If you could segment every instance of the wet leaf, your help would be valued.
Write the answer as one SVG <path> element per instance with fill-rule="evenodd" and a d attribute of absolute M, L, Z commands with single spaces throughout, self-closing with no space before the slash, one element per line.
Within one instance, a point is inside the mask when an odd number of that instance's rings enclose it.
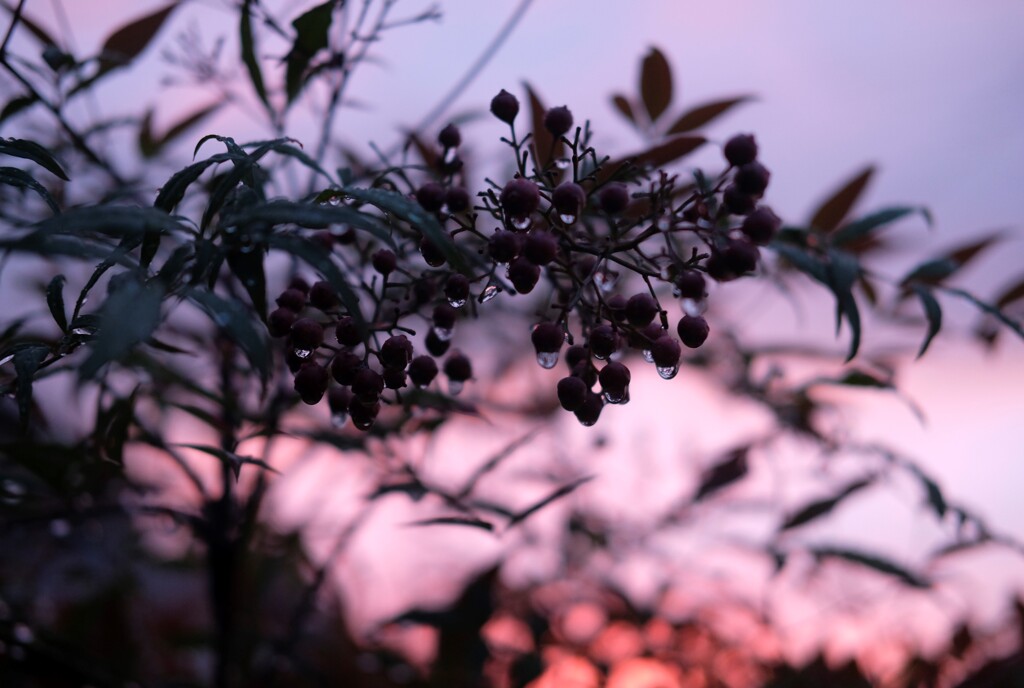
<path fill-rule="evenodd" d="M 156 208 L 102 205 L 74 208 L 41 222 L 36 225 L 40 230 L 50 233 L 60 233 L 76 235 L 87 234 L 98 234 L 116 237 L 131 235 L 138 237 L 146 232 L 159 232 L 172 233 L 184 229 L 177 219 Z"/>
<path fill-rule="evenodd" d="M 810 226 L 825 232 L 831 232 L 838 228 L 861 196 L 865 190 L 875 171 L 874 166 L 868 166 L 847 182 L 824 201 L 811 216 Z"/>
<path fill-rule="evenodd" d="M 921 302 L 925 315 L 927 319 L 928 327 L 925 338 L 917 354 L 917 358 L 922 357 L 927 350 L 932 340 L 942 327 L 942 308 L 929 289 L 920 285 L 912 285 L 912 289 L 918 297 Z"/>
<path fill-rule="evenodd" d="M 328 36 L 335 0 L 328 1 L 313 7 L 295 19 L 292 24 L 296 32 L 296 37 L 291 49 L 285 58 L 286 66 L 286 94 L 289 105 L 296 98 L 304 85 L 303 77 L 310 62 L 316 53 L 328 47 Z"/>
<path fill-rule="evenodd" d="M 798 527 L 830 513 L 837 505 L 851 495 L 869 486 L 873 483 L 872 477 L 853 482 L 843 488 L 832 497 L 812 502 L 801 508 L 785 519 L 779 530 L 786 530 Z"/>
<path fill-rule="evenodd" d="M 181 202 L 188 187 L 198 179 L 206 169 L 215 164 L 228 161 L 238 160 L 246 156 L 243 152 L 241 155 L 229 154 L 219 154 L 205 160 L 191 164 L 170 177 L 160 190 L 154 203 L 154 207 L 159 208 L 169 213 Z"/>
<path fill-rule="evenodd" d="M 133 279 L 123 280 L 120 285 L 106 300 L 102 306 L 98 331 L 89 356 L 79 369 L 79 376 L 85 380 L 95 376 L 103 366 L 110 362 L 119 360 L 128 354 L 133 347 L 149 338 L 160 322 L 160 309 L 165 292 L 163 284 L 156 280 L 145 282 Z"/>
<path fill-rule="evenodd" d="M 672 78 L 670 65 L 664 55 L 658 48 L 652 47 L 642 63 L 640 82 L 640 92 L 643 104 L 651 121 L 656 121 L 665 111 L 671 102 L 673 94 Z"/>
<path fill-rule="evenodd" d="M 58 161 L 46 148 L 32 141 L 10 138 L 12 139 L 0 139 L 0 154 L 4 154 L 19 158 L 26 159 L 36 163 L 63 180 L 69 181 L 68 176 Z"/>
<path fill-rule="evenodd" d="M 268 111 L 272 111 L 259 63 L 255 53 L 255 41 L 252 29 L 251 10 L 254 0 L 244 0 L 240 14 L 240 43 L 241 59 L 246 68 L 255 91 L 257 95 Z"/>
<path fill-rule="evenodd" d="M 60 213 L 60 208 L 47 189 L 29 174 L 17 168 L 9 167 L 0 167 L 0 184 L 6 184 L 17 188 L 28 189 L 39 195 L 56 215 Z"/>
<path fill-rule="evenodd" d="M 748 96 L 715 101 L 696 106 L 680 116 L 666 132 L 670 135 L 693 131 L 707 124 L 738 105 L 753 100 Z"/>
<path fill-rule="evenodd" d="M 269 377 L 271 357 L 265 329 L 254 326 L 254 317 L 249 309 L 237 301 L 229 301 L 210 291 L 200 288 L 194 288 L 187 291 L 187 296 L 203 309 L 220 328 L 242 349 L 247 359 L 260 376 L 261 381 L 265 385 Z"/>
<path fill-rule="evenodd" d="M 47 287 L 46 292 L 47 305 L 54 320 L 62 332 L 67 332 L 68 326 L 63 295 L 63 289 L 67 279 L 62 275 L 56 275 L 50 282 Z"/>
<path fill-rule="evenodd" d="M 222 226 L 238 225 L 242 226 L 255 222 L 264 222 L 272 225 L 291 224 L 310 229 L 324 229 L 336 224 L 343 224 L 368 233 L 392 248 L 396 247 L 391 231 L 380 218 L 344 205 L 335 206 L 319 203 L 307 203 L 282 200 L 276 200 L 249 206 L 222 218 Z"/>
<path fill-rule="evenodd" d="M 705 472 L 697 491 L 692 501 L 700 501 L 743 478 L 749 471 L 748 457 L 751 446 L 747 445 L 732 450 L 720 461 L 712 466 Z"/>

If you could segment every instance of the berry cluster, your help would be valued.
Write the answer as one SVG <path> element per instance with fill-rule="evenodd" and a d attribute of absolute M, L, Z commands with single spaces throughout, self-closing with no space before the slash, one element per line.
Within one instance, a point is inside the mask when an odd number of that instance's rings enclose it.
<path fill-rule="evenodd" d="M 596 423 L 604 405 L 628 403 L 631 371 L 622 358 L 633 348 L 667 380 L 677 375 L 683 349 L 703 346 L 711 330 L 705 317 L 708 281 L 727 282 L 755 272 L 760 258 L 759 247 L 769 243 L 782 223 L 769 207 L 759 204 L 770 178 L 753 135 L 735 135 L 723 147 L 727 167 L 713 180 L 697 171 L 691 184 L 681 184 L 676 176 L 628 164 L 613 168 L 589 146 L 589 127 L 577 127 L 567 106 L 551 108 L 542 119 L 547 138 L 572 155 L 561 159 L 538 149 L 532 136 L 517 137 L 518 99 L 503 90 L 491 101 L 491 112 L 509 127 L 510 137 L 501 139 L 515 151 L 517 174 L 501 186 L 493 182 L 472 201 L 461 178 L 460 130 L 452 124 L 441 130 L 430 179 L 411 189 L 410 197 L 437 222 L 461 254 L 475 259 L 462 266 L 450 266 L 451 250 L 437 244 L 437 234 L 415 233 L 388 249 L 371 240 L 326 234 L 325 247 L 348 243 L 372 269 L 375 278 L 355 285 L 370 293 L 377 306 L 370 321 L 342 306 L 330 283 L 318 282 L 310 287 L 298 280 L 282 293 L 267 321 L 273 335 L 287 338 L 296 391 L 305 403 L 316 404 L 326 395 L 335 418 L 350 417 L 357 428 L 370 428 L 389 389 L 399 401 L 403 387 L 430 387 L 440 370 L 436 359 L 449 354 L 443 365 L 449 394 L 457 394 L 473 374 L 470 359 L 450 347 L 457 319 L 473 314 L 500 293 L 537 295 L 529 304 L 538 307 L 532 341 L 539 365 L 553 369 L 565 344 L 569 374 L 557 383 L 558 402 L 587 426 Z M 430 322 L 421 342 L 427 354 L 413 355 L 416 319 Z M 663 302 L 671 292 L 683 311 L 673 328 Z M 334 327 L 338 347 L 324 343 L 324 328 Z M 489 219 L 497 225 L 488 233 L 478 228 Z M 543 295 L 537 289 L 543 278 L 550 287 Z M 310 306 L 324 317 L 304 314 Z"/>

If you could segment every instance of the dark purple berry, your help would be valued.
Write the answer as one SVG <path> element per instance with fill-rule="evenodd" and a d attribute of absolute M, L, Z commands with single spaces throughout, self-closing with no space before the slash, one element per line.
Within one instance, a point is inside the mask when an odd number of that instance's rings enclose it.
<path fill-rule="evenodd" d="M 328 402 L 330 410 L 332 414 L 344 414 L 348 413 L 353 397 L 351 390 L 346 387 L 332 387 L 328 393 Z"/>
<path fill-rule="evenodd" d="M 740 276 L 755 270 L 759 259 L 759 251 L 757 247 L 745 239 L 730 239 L 722 255 L 730 271 L 736 275 Z"/>
<path fill-rule="evenodd" d="M 574 413 L 579 422 L 585 426 L 593 426 L 598 420 L 603 408 L 604 403 L 601 395 L 595 393 L 588 390 L 582 405 L 574 411 Z"/>
<path fill-rule="evenodd" d="M 344 346 L 353 347 L 362 343 L 363 339 L 359 327 L 353 318 L 349 316 L 343 316 L 338 321 L 335 328 L 335 333 L 338 343 Z"/>
<path fill-rule="evenodd" d="M 734 179 L 734 182 L 739 189 L 745 193 L 757 196 L 762 195 L 768 185 L 770 178 L 770 173 L 768 169 L 759 162 L 755 161 L 743 165 L 737 169 Z"/>
<path fill-rule="evenodd" d="M 438 372 L 438 367 L 433 357 L 421 355 L 414 358 L 410 363 L 408 369 L 409 377 L 416 386 L 420 387 L 424 387 L 430 384 L 436 376 Z"/>
<path fill-rule="evenodd" d="M 666 333 L 659 321 L 655 320 L 630 335 L 630 345 L 641 350 L 649 350 L 653 343 Z"/>
<path fill-rule="evenodd" d="M 627 393 L 631 377 L 628 367 L 621 363 L 616 361 L 610 362 L 601 369 L 598 377 L 603 391 L 609 396 L 610 400 L 617 399 L 623 399 Z"/>
<path fill-rule="evenodd" d="M 527 234 L 523 243 L 522 255 L 533 264 L 540 266 L 548 265 L 556 258 L 558 251 L 558 243 L 556 239 L 550 232 L 539 230 Z"/>
<path fill-rule="evenodd" d="M 596 327 L 591 330 L 589 341 L 590 350 L 598 359 L 606 359 L 618 350 L 619 346 L 619 337 L 613 328 L 607 324 L 603 324 Z"/>
<path fill-rule="evenodd" d="M 288 288 L 291 289 L 296 289 L 303 293 L 304 295 L 308 293 L 310 289 L 309 283 L 301 277 L 297 276 L 291 279 Z"/>
<path fill-rule="evenodd" d="M 501 192 L 500 199 L 501 204 L 508 216 L 518 219 L 526 218 L 538 208 L 540 199 L 539 189 L 535 183 L 523 178 L 517 178 L 508 182 Z"/>
<path fill-rule="evenodd" d="M 322 344 L 324 332 L 321 324 L 311 318 L 302 318 L 295 321 L 292 326 L 290 333 L 291 342 L 296 349 L 309 350 L 314 350 Z"/>
<path fill-rule="evenodd" d="M 738 134 L 729 139 L 726 143 L 723 149 L 724 156 L 731 166 L 738 166 L 744 165 L 752 162 L 757 158 L 758 148 L 753 134 Z"/>
<path fill-rule="evenodd" d="M 736 279 L 737 275 L 732 270 L 728 262 L 722 252 L 716 249 L 712 249 L 710 255 L 705 264 L 705 268 L 708 275 L 713 279 L 719 282 L 726 282 Z"/>
<path fill-rule="evenodd" d="M 455 382 L 463 382 L 472 378 L 472 367 L 470 359 L 457 350 L 453 350 L 445 362 L 444 367 L 444 372 L 450 381 Z"/>
<path fill-rule="evenodd" d="M 396 269 L 397 265 L 397 257 L 390 249 L 380 249 L 373 254 L 371 260 L 372 265 L 375 271 L 382 275 L 388 275 Z"/>
<path fill-rule="evenodd" d="M 589 359 L 589 355 L 586 347 L 579 345 L 573 345 L 568 348 L 565 355 L 565 360 L 570 370 L 571 371 L 576 365 Z"/>
<path fill-rule="evenodd" d="M 267 319 L 268 329 L 272 337 L 283 337 L 287 335 L 297 318 L 296 314 L 293 310 L 281 307 L 270 312 Z"/>
<path fill-rule="evenodd" d="M 706 340 L 709 333 L 709 326 L 705 318 L 701 316 L 693 316 L 685 315 L 679 322 L 677 326 L 677 332 L 682 343 L 690 348 L 699 348 Z"/>
<path fill-rule="evenodd" d="M 292 288 L 288 288 L 277 297 L 276 303 L 279 307 L 288 309 L 296 313 L 303 310 L 307 302 L 306 292 Z"/>
<path fill-rule="evenodd" d="M 363 403 L 371 403 L 377 400 L 380 396 L 384 388 L 384 381 L 381 375 L 375 371 L 369 368 L 364 367 L 357 370 L 351 385 L 352 391 L 356 398 Z"/>
<path fill-rule="evenodd" d="M 600 206 L 604 212 L 614 215 L 622 212 L 628 205 L 630 201 L 630 195 L 626 186 L 619 183 L 613 183 L 604 187 L 599 194 L 598 198 Z"/>
<path fill-rule="evenodd" d="M 309 301 L 312 306 L 322 311 L 328 311 L 334 308 L 338 303 L 338 298 L 332 286 L 327 281 L 318 281 L 312 285 L 309 295 Z"/>
<path fill-rule="evenodd" d="M 295 375 L 294 388 L 304 403 L 311 405 L 318 403 L 322 398 L 327 389 L 329 378 L 327 369 L 317 363 L 307 363 L 299 368 Z"/>
<path fill-rule="evenodd" d="M 510 263 L 518 256 L 521 249 L 521 242 L 520 235 L 506 230 L 498 230 L 491 237 L 488 244 L 488 252 L 491 259 L 498 263 L 502 263 L 506 264 Z"/>
<path fill-rule="evenodd" d="M 446 297 L 451 305 L 460 304 L 464 304 L 469 297 L 470 285 L 468 278 L 461 274 L 456 273 L 450 276 L 446 282 L 444 291 Z"/>
<path fill-rule="evenodd" d="M 359 430 L 366 431 L 372 427 L 379 413 L 381 406 L 378 400 L 371 403 L 364 403 L 354 398 L 349 408 L 349 415 L 354 426 Z"/>
<path fill-rule="evenodd" d="M 454 213 L 460 213 L 466 211 L 470 206 L 470 197 L 466 189 L 461 187 L 452 187 L 446 192 L 445 203 L 449 212 Z"/>
<path fill-rule="evenodd" d="M 351 385 L 355 378 L 356 373 L 364 366 L 363 360 L 360 356 L 348 351 L 341 351 L 336 354 L 331 365 L 331 374 L 338 383 L 346 386 Z"/>
<path fill-rule="evenodd" d="M 552 193 L 552 204 L 556 210 L 560 215 L 575 218 L 579 215 L 586 202 L 586 194 L 583 188 L 576 183 L 567 181 L 559 185 Z"/>
<path fill-rule="evenodd" d="M 539 280 L 540 276 L 540 267 L 539 267 L 524 257 L 520 257 L 511 263 L 508 270 L 508 277 L 517 292 L 521 294 L 526 294 L 531 292 Z"/>
<path fill-rule="evenodd" d="M 419 247 L 420 252 L 427 264 L 432 267 L 439 267 L 446 262 L 446 258 L 444 254 L 430 239 L 424 236 L 421 240 Z"/>
<path fill-rule="evenodd" d="M 781 219 L 767 206 L 758 206 L 758 207 L 745 218 L 741 226 L 741 230 L 752 243 L 760 245 L 767 245 L 775 235 L 781 225 Z"/>
<path fill-rule="evenodd" d="M 407 386 L 406 379 L 406 373 L 404 369 L 396 368 L 385 368 L 382 374 L 383 381 L 386 388 L 395 390 L 403 388 Z"/>
<path fill-rule="evenodd" d="M 427 334 L 425 338 L 425 346 L 427 350 L 432 356 L 439 357 L 444 355 L 448 350 L 451 344 L 451 339 L 441 340 L 432 328 Z"/>
<path fill-rule="evenodd" d="M 544 126 L 554 137 L 559 137 L 567 133 L 571 128 L 573 124 L 573 116 L 569 109 L 565 106 L 560 106 L 549 109 L 546 113 L 544 119 Z"/>
<path fill-rule="evenodd" d="M 439 132 L 438 139 L 439 144 L 444 148 L 457 148 L 461 143 L 461 134 L 456 124 L 450 123 Z"/>
<path fill-rule="evenodd" d="M 628 301 L 622 294 L 615 294 L 606 299 L 606 305 L 612 316 L 617 321 L 622 321 L 625 317 L 625 313 Z"/>
<path fill-rule="evenodd" d="M 656 366 L 663 368 L 671 368 L 678 364 L 681 354 L 681 349 L 677 340 L 669 335 L 664 334 L 653 342 L 650 349 L 653 360 Z"/>
<path fill-rule="evenodd" d="M 591 364 L 589 360 L 585 360 L 575 365 L 571 370 L 571 376 L 580 378 L 587 385 L 588 389 L 597 383 L 598 375 L 596 368 Z"/>
<path fill-rule="evenodd" d="M 503 89 L 492 100 L 490 106 L 490 111 L 500 120 L 508 124 L 512 124 L 518 114 L 519 108 L 519 103 L 517 97 Z"/>
<path fill-rule="evenodd" d="M 646 293 L 639 293 L 629 298 L 626 304 L 625 313 L 627 319 L 634 327 L 641 327 L 650 323 L 659 312 L 659 308 L 657 303 L 651 295 Z"/>
<path fill-rule="evenodd" d="M 382 345 L 380 351 L 380 360 L 385 367 L 390 368 L 404 369 L 412 358 L 413 348 L 412 342 L 403 334 L 399 334 L 388 338 Z"/>
<path fill-rule="evenodd" d="M 458 315 L 458 311 L 448 304 L 443 303 L 438 305 L 433 309 L 432 316 L 432 320 L 435 327 L 444 330 L 451 331 L 454 327 Z"/>
<path fill-rule="evenodd" d="M 560 351 L 565 339 L 564 331 L 560 325 L 552 322 L 542 322 L 534 327 L 531 334 L 531 340 L 537 353 L 552 353 Z"/>
<path fill-rule="evenodd" d="M 738 215 L 745 215 L 753 211 L 755 206 L 756 200 L 753 196 L 743 191 L 735 184 L 730 184 L 725 189 L 723 193 L 723 204 L 730 213 Z"/>
<path fill-rule="evenodd" d="M 702 273 L 696 270 L 690 270 L 688 269 L 683 271 L 676 277 L 675 286 L 680 297 L 695 300 L 699 300 L 703 299 L 706 293 L 706 281 Z"/>
<path fill-rule="evenodd" d="M 590 391 L 585 383 L 580 377 L 569 376 L 559 380 L 556 389 L 559 402 L 563 409 L 571 412 L 575 411 L 583 406 L 587 396 Z"/>
<path fill-rule="evenodd" d="M 420 187 L 416 192 L 416 198 L 421 207 L 430 212 L 436 212 L 441 209 L 445 201 L 446 193 L 444 187 L 435 182 L 427 182 Z"/>

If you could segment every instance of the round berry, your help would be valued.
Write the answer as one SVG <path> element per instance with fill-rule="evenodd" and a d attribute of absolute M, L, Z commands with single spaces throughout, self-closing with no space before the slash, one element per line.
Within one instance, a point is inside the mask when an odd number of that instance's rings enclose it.
<path fill-rule="evenodd" d="M 472 378 L 472 367 L 470 359 L 460 352 L 455 349 L 445 361 L 444 368 L 444 372 L 450 381 L 455 382 L 463 382 Z"/>
<path fill-rule="evenodd" d="M 531 334 L 531 340 L 537 353 L 552 353 L 559 352 L 564 342 L 564 331 L 560 325 L 552 322 L 542 322 L 534 327 Z"/>
<path fill-rule="evenodd" d="M 770 173 L 768 169 L 759 162 L 755 161 L 743 165 L 738 168 L 734 178 L 734 182 L 739 189 L 745 193 L 757 196 L 762 195 L 768 185 L 770 178 Z"/>
<path fill-rule="evenodd" d="M 380 396 L 384 388 L 384 381 L 382 376 L 375 371 L 367 367 L 364 367 L 357 370 L 351 385 L 352 391 L 356 398 L 363 403 L 371 403 L 377 400 Z"/>
<path fill-rule="evenodd" d="M 526 218 L 538 208 L 540 200 L 539 190 L 535 182 L 522 178 L 517 178 L 508 182 L 503 189 L 500 196 L 500 201 L 507 214 L 513 218 Z"/>
<path fill-rule="evenodd" d="M 622 398 L 627 392 L 631 377 L 628 367 L 621 363 L 616 361 L 610 362 L 601 369 L 598 377 L 603 391 L 612 398 Z"/>
<path fill-rule="evenodd" d="M 695 300 L 699 300 L 703 299 L 706 293 L 706 281 L 702 273 L 696 270 L 687 269 L 683 271 L 676 277 L 675 284 L 676 289 L 680 297 Z"/>
<path fill-rule="evenodd" d="M 553 206 L 560 215 L 567 216 L 574 218 L 579 215 L 586 202 L 586 194 L 583 188 L 578 184 L 566 181 L 559 185 L 552 193 L 551 201 Z"/>
<path fill-rule="evenodd" d="M 294 388 L 304 403 L 311 405 L 318 403 L 322 398 L 327 389 L 329 378 L 327 368 L 315 363 L 306 363 L 295 373 Z"/>
<path fill-rule="evenodd" d="M 355 378 L 356 374 L 364 365 L 361 357 L 349 351 L 341 351 L 336 354 L 331 365 L 331 374 L 338 383 L 346 386 L 351 385 Z"/>
<path fill-rule="evenodd" d="M 606 305 L 612 316 L 616 321 L 622 321 L 625 317 L 625 313 L 628 301 L 622 294 L 614 294 L 606 300 Z"/>
<path fill-rule="evenodd" d="M 490 256 L 495 262 L 507 264 L 512 262 L 519 254 L 521 247 L 521 243 L 520 236 L 516 233 L 504 230 L 498 230 L 491 237 L 488 244 L 488 252 Z"/>
<path fill-rule="evenodd" d="M 595 393 L 588 390 L 582 405 L 574 411 L 574 413 L 579 422 L 585 426 L 593 426 L 598 420 L 604 405 L 601 395 Z"/>
<path fill-rule="evenodd" d="M 631 334 L 630 341 L 630 345 L 641 350 L 649 350 L 655 341 L 665 334 L 665 330 L 662 327 L 659 321 L 655 320 Z"/>
<path fill-rule="evenodd" d="M 446 282 L 444 291 L 446 297 L 451 305 L 460 304 L 464 304 L 468 298 L 470 290 L 470 284 L 468 278 L 461 274 L 456 273 L 450 276 Z"/>
<path fill-rule="evenodd" d="M 327 281 L 318 281 L 312 285 L 309 295 L 309 301 L 312 306 L 322 311 L 328 311 L 334 308 L 338 303 L 338 298 L 332 286 Z"/>
<path fill-rule="evenodd" d="M 438 305 L 433 309 L 432 316 L 432 320 L 435 327 L 440 329 L 449 331 L 453 329 L 458 315 L 458 311 L 448 304 L 443 303 Z"/>
<path fill-rule="evenodd" d="M 540 278 L 540 267 L 530 261 L 524 257 L 520 257 L 511 263 L 508 270 L 508 277 L 517 292 L 521 294 L 525 294 L 529 293 L 533 290 Z"/>
<path fill-rule="evenodd" d="M 382 374 L 383 381 L 386 388 L 395 390 L 403 388 L 407 386 L 406 379 L 406 373 L 404 369 L 396 368 L 385 368 Z"/>
<path fill-rule="evenodd" d="M 753 134 L 738 134 L 729 139 L 726 143 L 723 149 L 724 156 L 730 165 L 738 167 L 753 162 L 757 158 L 758 148 Z"/>
<path fill-rule="evenodd" d="M 419 387 L 424 387 L 429 385 L 437 375 L 438 371 L 438 367 L 433 357 L 425 355 L 421 355 L 414 358 L 410 363 L 408 369 L 408 374 L 413 383 Z"/>
<path fill-rule="evenodd" d="M 371 258 L 371 263 L 375 271 L 382 275 L 386 276 L 393 272 L 397 266 L 397 257 L 390 249 L 380 249 L 373 254 Z"/>
<path fill-rule="evenodd" d="M 296 349 L 310 350 L 314 350 L 322 344 L 324 332 L 321 324 L 311 318 L 302 318 L 295 321 L 292 326 L 290 333 L 291 342 Z"/>
<path fill-rule="evenodd" d="M 731 239 L 722 255 L 730 271 L 738 276 L 751 272 L 755 270 L 759 259 L 759 250 L 755 245 L 744 239 Z"/>
<path fill-rule="evenodd" d="M 332 387 L 328 393 L 328 404 L 332 414 L 344 414 L 348 413 L 353 397 L 351 390 L 346 387 Z"/>
<path fill-rule="evenodd" d="M 439 132 L 438 139 L 439 144 L 444 148 L 457 148 L 461 143 L 461 134 L 456 124 L 450 123 Z"/>
<path fill-rule="evenodd" d="M 567 133 L 571 128 L 573 124 L 573 116 L 569 109 L 565 106 L 560 106 L 549 109 L 546 113 L 544 119 L 544 126 L 553 136 L 560 137 Z"/>
<path fill-rule="evenodd" d="M 387 368 L 392 368 L 403 369 L 407 366 L 411 359 L 413 351 L 413 346 L 411 341 L 403 334 L 399 334 L 388 338 L 382 345 L 380 351 L 380 359 L 383 365 Z"/>
<path fill-rule="evenodd" d="M 379 413 L 381 406 L 379 402 L 364 403 L 357 399 L 353 399 L 349 409 L 349 415 L 354 426 L 359 430 L 366 431 L 372 427 Z"/>
<path fill-rule="evenodd" d="M 650 349 L 653 360 L 656 366 L 664 368 L 674 367 L 678 364 L 681 354 L 681 349 L 677 340 L 669 335 L 664 334 L 653 342 Z"/>
<path fill-rule="evenodd" d="M 549 264 L 556 258 L 558 251 L 558 243 L 556 238 L 548 231 L 539 230 L 530 233 L 526 236 L 523 244 L 522 253 L 525 258 L 535 265 L 541 266 Z"/>
<path fill-rule="evenodd" d="M 723 193 L 723 204 L 730 213 L 738 215 L 745 215 L 751 212 L 755 206 L 755 198 L 751 195 L 743 191 L 735 184 L 730 184 L 725 189 Z"/>
<path fill-rule="evenodd" d="M 436 244 L 426 237 L 422 237 L 419 247 L 420 252 L 427 264 L 432 267 L 439 267 L 446 262 L 446 258 L 444 254 Z"/>
<path fill-rule="evenodd" d="M 565 355 L 565 360 L 570 371 L 578 364 L 588 360 L 590 358 L 586 347 L 579 345 L 573 345 L 568 348 Z"/>
<path fill-rule="evenodd" d="M 598 359 L 606 359 L 618 350 L 619 346 L 619 337 L 613 328 L 607 324 L 603 324 L 596 327 L 591 330 L 589 341 L 590 350 Z"/>
<path fill-rule="evenodd" d="M 436 335 L 435 331 L 432 328 L 427 334 L 424 341 L 426 349 L 432 356 L 439 357 L 444 355 L 448 350 L 451 345 L 451 339 L 445 339 L 443 340 Z"/>
<path fill-rule="evenodd" d="M 598 377 L 597 371 L 588 359 L 575 365 L 571 370 L 571 376 L 580 378 L 587 385 L 588 389 L 597 383 Z"/>
<path fill-rule="evenodd" d="M 416 198 L 421 207 L 430 212 L 436 212 L 440 210 L 444 203 L 446 194 L 444 187 L 435 182 L 427 182 L 420 187 L 416 192 Z"/>
<path fill-rule="evenodd" d="M 679 322 L 677 326 L 677 332 L 682 343 L 690 348 L 699 348 L 706 340 L 709 333 L 709 326 L 705 318 L 701 316 L 693 316 L 685 315 Z"/>
<path fill-rule="evenodd" d="M 466 211 L 470 206 L 470 196 L 466 189 L 462 187 L 452 187 L 446 192 L 445 203 L 449 212 L 454 213 L 460 213 Z"/>
<path fill-rule="evenodd" d="M 630 195 L 626 186 L 619 183 L 611 183 L 603 188 L 599 194 L 598 199 L 600 206 L 604 212 L 613 215 L 618 214 L 625 210 L 630 201 Z"/>
<path fill-rule="evenodd" d="M 563 409 L 572 412 L 582 407 L 590 391 L 585 383 L 580 377 L 568 376 L 559 380 L 556 389 L 558 400 Z"/>
<path fill-rule="evenodd" d="M 626 304 L 625 313 L 627 319 L 634 327 L 642 327 L 651 322 L 660 310 L 656 301 L 650 294 L 644 293 L 639 293 L 629 298 Z"/>
<path fill-rule="evenodd" d="M 304 295 L 308 293 L 310 289 L 309 283 L 301 277 L 295 276 L 290 280 L 288 288 L 291 289 L 296 289 L 303 293 Z"/>
<path fill-rule="evenodd" d="M 500 120 L 508 124 L 512 124 L 516 117 L 519 111 L 519 103 L 517 98 L 506 90 L 502 89 L 492 100 L 490 104 L 490 111 Z"/>
<path fill-rule="evenodd" d="M 335 328 L 335 333 L 338 343 L 344 346 L 353 347 L 363 343 L 362 335 L 358 326 L 354 319 L 349 316 L 343 316 L 338 321 Z"/>
<path fill-rule="evenodd" d="M 293 310 L 284 307 L 273 310 L 268 314 L 267 323 L 270 334 L 274 337 L 285 337 L 290 331 L 292 326 L 298 317 Z"/>
<path fill-rule="evenodd" d="M 288 309 L 296 313 L 302 311 L 306 304 L 306 292 L 295 288 L 288 288 L 276 298 L 276 303 L 279 307 Z"/>
<path fill-rule="evenodd" d="M 758 207 L 745 218 L 740 229 L 753 244 L 764 245 L 769 243 L 775 235 L 781 225 L 781 219 L 767 206 L 762 205 Z"/>

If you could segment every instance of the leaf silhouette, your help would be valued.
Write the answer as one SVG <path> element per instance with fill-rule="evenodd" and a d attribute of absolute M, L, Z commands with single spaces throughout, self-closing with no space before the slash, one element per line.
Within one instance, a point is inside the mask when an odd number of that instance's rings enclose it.
<path fill-rule="evenodd" d="M 522 522 L 530 516 L 552 503 L 570 494 L 578 488 L 596 477 L 591 475 L 578 479 L 560 487 L 539 501 L 533 504 L 525 509 L 513 514 L 507 526 L 510 528 L 515 525 Z"/>
<path fill-rule="evenodd" d="M 873 478 L 867 478 L 850 483 L 830 498 L 815 501 L 804 506 L 786 518 L 779 530 L 786 530 L 798 527 L 829 513 L 842 501 L 851 495 L 873 484 Z"/>
<path fill-rule="evenodd" d="M 101 76 L 116 68 L 125 66 L 144 51 L 174 9 L 178 6 L 179 2 L 173 2 L 148 15 L 127 24 L 118 29 L 108 37 L 101 48 L 99 61 L 100 67 L 99 72 L 86 83 L 90 83 Z"/>
<path fill-rule="evenodd" d="M 668 130 L 667 134 L 677 134 L 689 132 L 701 127 L 738 105 L 753 100 L 748 95 L 734 98 L 715 101 L 703 104 L 690 109 L 679 117 Z"/>
<path fill-rule="evenodd" d="M 927 350 L 932 340 L 942 327 L 942 308 L 929 289 L 920 285 L 913 285 L 912 289 L 920 300 L 928 322 L 928 327 L 925 338 L 917 354 L 917 358 L 922 357 Z"/>
<path fill-rule="evenodd" d="M 635 125 L 636 123 L 636 117 L 631 104 L 627 98 L 619 93 L 612 96 L 612 103 L 616 110 L 631 123 Z"/>
<path fill-rule="evenodd" d="M 662 52 L 657 47 L 652 47 L 642 63 L 640 82 L 640 91 L 643 104 L 651 121 L 655 121 L 665 112 L 672 100 L 673 90 L 672 78 L 670 65 Z"/>
<path fill-rule="evenodd" d="M 905 568 L 883 558 L 846 548 L 830 547 L 821 547 L 810 550 L 816 559 L 838 559 L 857 564 L 896 578 L 907 585 L 915 588 L 926 589 L 932 586 L 929 581 Z"/>
<path fill-rule="evenodd" d="M 875 166 L 868 166 L 847 182 L 824 201 L 811 216 L 810 226 L 825 232 L 831 232 L 838 228 L 863 193 L 875 172 Z"/>
<path fill-rule="evenodd" d="M 494 525 L 488 521 L 468 516 L 444 516 L 414 521 L 407 525 L 413 526 L 448 525 L 467 526 L 482 529 L 490 532 L 494 530 Z"/>
<path fill-rule="evenodd" d="M 700 501 L 746 476 L 749 470 L 748 458 L 750 446 L 745 445 L 729 452 L 724 459 L 710 467 L 705 473 L 692 501 Z"/>

